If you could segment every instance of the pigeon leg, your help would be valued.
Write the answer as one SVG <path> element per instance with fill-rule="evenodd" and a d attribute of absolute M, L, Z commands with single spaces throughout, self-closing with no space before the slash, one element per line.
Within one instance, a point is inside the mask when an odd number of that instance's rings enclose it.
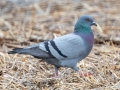
<path fill-rule="evenodd" d="M 85 77 L 93 75 L 92 73 L 88 72 L 84 72 L 79 70 L 79 69 L 75 64 L 73 68 L 72 66 L 72 69 L 77 71 L 80 77 L 81 76 L 85 76 Z"/>
<path fill-rule="evenodd" d="M 54 66 L 55 70 L 55 75 L 57 78 L 58 74 L 58 67 L 56 66 Z"/>
<path fill-rule="evenodd" d="M 85 76 L 85 77 L 93 75 L 92 73 L 88 72 L 81 72 L 79 69 L 78 72 L 79 76 Z"/>

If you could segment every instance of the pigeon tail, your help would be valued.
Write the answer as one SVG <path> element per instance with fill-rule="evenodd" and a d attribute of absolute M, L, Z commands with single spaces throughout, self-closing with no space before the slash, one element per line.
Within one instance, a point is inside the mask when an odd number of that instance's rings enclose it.
<path fill-rule="evenodd" d="M 23 49 L 24 48 L 17 48 L 13 49 L 13 51 L 9 51 L 8 54 L 12 54 L 19 53 L 20 54 Z"/>
<path fill-rule="evenodd" d="M 33 47 L 29 48 L 31 47 L 27 48 L 16 48 L 11 51 L 8 52 L 8 54 L 17 54 L 15 53 L 21 54 L 25 54 L 34 56 L 36 58 L 55 58 L 55 57 L 44 51 L 39 48 L 39 46 L 35 46 Z"/>

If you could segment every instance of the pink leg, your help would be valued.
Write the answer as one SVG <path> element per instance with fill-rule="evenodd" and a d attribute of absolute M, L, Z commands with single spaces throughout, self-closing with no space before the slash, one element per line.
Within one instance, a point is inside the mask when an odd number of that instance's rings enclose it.
<path fill-rule="evenodd" d="M 59 76 L 58 75 L 58 67 L 54 66 L 55 70 L 55 77 Z"/>
<path fill-rule="evenodd" d="M 78 74 L 81 76 L 85 76 L 85 77 L 93 75 L 93 73 L 87 72 L 80 72 L 80 71 L 79 69 Z"/>

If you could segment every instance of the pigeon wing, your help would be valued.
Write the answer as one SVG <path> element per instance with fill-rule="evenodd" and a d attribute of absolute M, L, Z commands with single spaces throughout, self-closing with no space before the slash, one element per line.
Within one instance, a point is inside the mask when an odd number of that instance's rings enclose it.
<path fill-rule="evenodd" d="M 39 48 L 48 53 L 51 55 L 52 55 L 59 60 L 68 59 L 72 59 L 78 57 L 79 57 L 80 53 L 81 55 L 82 50 L 84 50 L 84 46 L 83 48 L 84 44 L 83 46 L 84 43 L 81 37 L 77 35 L 74 34 L 74 33 L 70 33 L 72 34 L 65 35 L 54 39 L 49 41 L 48 40 L 46 46 L 45 43 L 40 43 Z"/>

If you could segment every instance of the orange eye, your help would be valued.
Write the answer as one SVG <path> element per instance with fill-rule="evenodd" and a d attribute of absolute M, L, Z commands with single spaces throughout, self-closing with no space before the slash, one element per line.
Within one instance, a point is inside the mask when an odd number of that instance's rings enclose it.
<path fill-rule="evenodd" d="M 90 19 L 86 18 L 86 21 L 90 21 Z"/>

